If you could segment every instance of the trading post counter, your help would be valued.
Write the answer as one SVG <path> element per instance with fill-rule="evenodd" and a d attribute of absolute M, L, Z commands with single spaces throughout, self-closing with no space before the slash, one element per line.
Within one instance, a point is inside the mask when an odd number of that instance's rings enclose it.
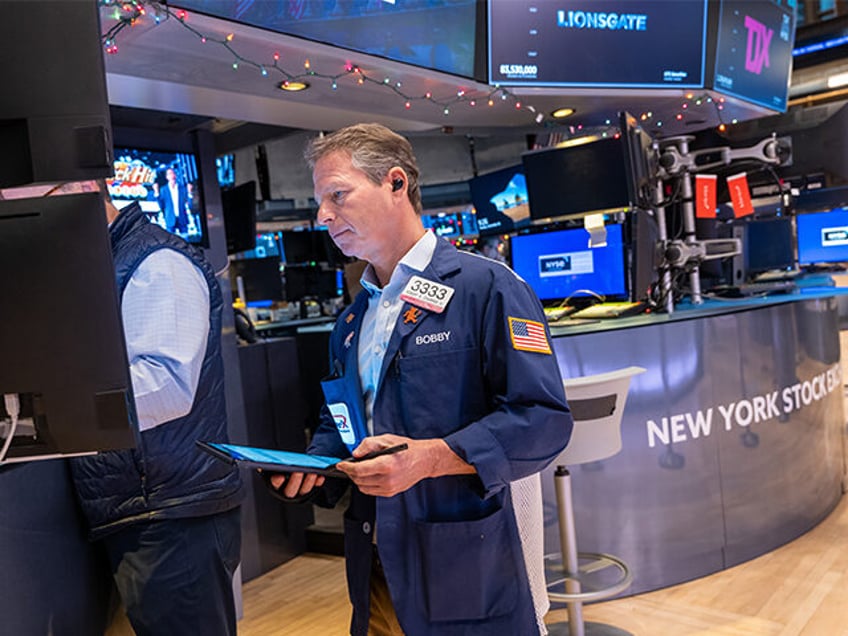
<path fill-rule="evenodd" d="M 635 579 L 626 594 L 635 594 L 690 580 L 730 567 L 770 551 L 811 529 L 833 510 L 842 494 L 844 416 L 837 299 L 842 290 L 832 290 L 718 304 L 709 302 L 696 309 L 683 309 L 672 314 L 620 319 L 566 327 L 552 327 L 553 345 L 564 378 L 596 374 L 636 364 L 648 371 L 633 378 L 623 415 L 621 452 L 607 460 L 571 467 L 578 549 L 613 554 L 628 562 Z M 552 466 L 543 475 L 547 552 L 559 552 Z"/>

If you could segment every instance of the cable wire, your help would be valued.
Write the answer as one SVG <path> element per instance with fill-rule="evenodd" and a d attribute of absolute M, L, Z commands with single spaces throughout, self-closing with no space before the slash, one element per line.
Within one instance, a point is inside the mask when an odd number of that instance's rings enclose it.
<path fill-rule="evenodd" d="M 7 431 L 6 439 L 0 452 L 0 466 L 4 463 L 9 449 L 18 425 L 20 409 L 20 403 L 18 394 L 14 393 L 10 394 L 4 394 L 4 399 L 5 409 L 11 419 L 11 423 Z"/>

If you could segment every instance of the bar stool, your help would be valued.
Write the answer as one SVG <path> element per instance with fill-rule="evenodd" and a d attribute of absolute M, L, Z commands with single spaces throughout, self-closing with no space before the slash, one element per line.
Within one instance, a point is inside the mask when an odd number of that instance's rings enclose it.
<path fill-rule="evenodd" d="M 626 631 L 599 623 L 584 623 L 582 612 L 583 603 L 611 597 L 625 590 L 632 581 L 632 575 L 626 563 L 612 555 L 600 553 L 578 553 L 575 528 L 570 474 L 566 466 L 599 461 L 617 454 L 622 449 L 621 421 L 631 378 L 647 370 L 640 367 L 632 366 L 610 372 L 564 380 L 565 391 L 574 421 L 572 436 L 567 446 L 554 462 L 556 467 L 554 475 L 561 554 L 546 555 L 546 583 L 549 600 L 567 604 L 568 623 L 557 623 L 548 625 L 551 635 L 566 634 L 570 636 L 619 636 L 629 635 Z"/>

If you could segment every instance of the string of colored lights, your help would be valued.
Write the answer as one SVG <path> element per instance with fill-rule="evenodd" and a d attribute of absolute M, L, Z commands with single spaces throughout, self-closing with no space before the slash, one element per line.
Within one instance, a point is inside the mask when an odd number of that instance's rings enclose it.
<path fill-rule="evenodd" d="M 233 45 L 234 34 L 230 33 L 223 39 L 202 33 L 188 22 L 188 13 L 181 9 L 173 9 L 166 4 L 152 0 L 100 0 L 100 6 L 115 7 L 112 17 L 116 22 L 102 34 L 101 40 L 106 52 L 113 55 L 118 53 L 117 36 L 128 27 L 135 26 L 151 12 L 156 25 L 166 20 L 173 19 L 204 43 L 210 43 L 222 46 L 233 57 L 232 68 L 237 71 L 241 66 L 253 67 L 266 77 L 275 72 L 281 76 L 280 89 L 290 89 L 296 84 L 317 80 L 329 81 L 333 90 L 338 89 L 340 80 L 351 76 L 358 85 L 369 83 L 382 86 L 403 99 L 405 109 L 410 110 L 415 102 L 429 102 L 441 108 L 445 116 L 449 115 L 453 106 L 464 103 L 471 107 L 483 104 L 492 107 L 499 101 L 504 102 L 509 100 L 517 110 L 525 109 L 534 116 L 536 123 L 542 123 L 544 116 L 532 106 L 524 104 L 514 95 L 502 87 L 495 85 L 486 92 L 471 92 L 460 88 L 453 96 L 439 99 L 429 92 L 419 96 L 409 94 L 402 90 L 402 83 L 393 81 L 389 78 L 376 79 L 365 72 L 358 66 L 348 62 L 340 73 L 332 74 L 318 72 L 311 68 L 310 61 L 306 58 L 303 71 L 292 72 L 281 65 L 279 52 L 275 52 L 270 63 L 261 63 L 241 55 Z"/>
<path fill-rule="evenodd" d="M 390 91 L 403 100 L 405 109 L 410 110 L 415 102 L 429 102 L 442 109 L 445 116 L 449 116 L 453 107 L 463 103 L 473 108 L 481 103 L 491 107 L 500 102 L 510 102 L 515 109 L 529 111 L 536 123 L 548 127 L 556 126 L 559 135 L 578 136 L 597 133 L 607 137 L 610 122 L 600 125 L 569 125 L 563 129 L 561 121 L 550 119 L 531 105 L 522 103 L 519 98 L 497 84 L 490 87 L 488 91 L 469 91 L 460 88 L 450 97 L 437 98 L 430 92 L 420 95 L 411 95 L 403 90 L 401 82 L 388 78 L 376 79 L 351 62 L 346 62 L 342 71 L 334 74 L 315 71 L 307 58 L 304 62 L 302 71 L 293 72 L 283 66 L 278 52 L 273 53 L 271 61 L 267 63 L 258 62 L 242 55 L 233 44 L 234 34 L 230 32 L 223 38 L 203 33 L 189 23 L 187 11 L 170 7 L 167 3 L 154 0 L 98 0 L 101 6 L 115 8 L 111 17 L 116 21 L 101 36 L 103 47 L 108 54 L 114 55 L 118 53 L 117 37 L 125 28 L 134 26 L 144 19 L 152 19 L 156 25 L 172 18 L 203 43 L 209 43 L 223 47 L 233 58 L 232 67 L 235 71 L 244 66 L 254 68 L 265 78 L 276 72 L 281 79 L 279 87 L 286 90 L 296 90 L 308 87 L 311 81 L 320 80 L 330 82 L 332 90 L 338 90 L 341 81 L 349 77 L 359 85 L 367 83 L 378 85 Z M 719 123 L 718 130 L 724 132 L 729 124 L 737 124 L 736 119 L 726 123 L 722 116 L 724 97 L 715 97 L 706 92 L 700 94 L 688 93 L 673 118 L 681 122 L 685 115 L 693 110 L 690 106 L 713 106 Z M 636 115 L 645 128 L 653 128 L 655 133 L 661 133 L 664 122 L 649 111 Z"/>

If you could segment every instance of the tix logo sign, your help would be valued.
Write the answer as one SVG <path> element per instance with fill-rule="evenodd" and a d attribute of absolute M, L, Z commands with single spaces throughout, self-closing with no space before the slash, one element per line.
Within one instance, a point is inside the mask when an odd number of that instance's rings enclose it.
<path fill-rule="evenodd" d="M 762 23 L 749 16 L 745 16 L 744 24 L 748 32 L 745 65 L 746 70 L 757 75 L 761 74 L 764 67 L 770 67 L 769 50 L 774 30 L 768 28 Z"/>

